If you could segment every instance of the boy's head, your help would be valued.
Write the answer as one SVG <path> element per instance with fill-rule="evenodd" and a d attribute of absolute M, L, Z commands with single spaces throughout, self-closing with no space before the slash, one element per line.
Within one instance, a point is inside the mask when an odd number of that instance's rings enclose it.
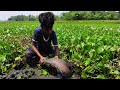
<path fill-rule="evenodd" d="M 51 12 L 44 12 L 46 13 L 41 13 L 39 16 L 39 22 L 41 23 L 41 27 L 46 35 L 47 36 L 49 36 L 51 34 L 52 30 L 52 29 L 54 22 L 55 18 L 54 20 L 54 14 Z"/>

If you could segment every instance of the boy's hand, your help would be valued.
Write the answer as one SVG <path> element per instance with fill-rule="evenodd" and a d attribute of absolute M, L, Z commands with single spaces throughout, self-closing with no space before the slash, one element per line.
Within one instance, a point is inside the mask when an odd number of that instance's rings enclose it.
<path fill-rule="evenodd" d="M 40 57 L 39 63 L 40 61 L 40 63 L 44 63 L 42 62 L 47 58 L 43 57 Z"/>

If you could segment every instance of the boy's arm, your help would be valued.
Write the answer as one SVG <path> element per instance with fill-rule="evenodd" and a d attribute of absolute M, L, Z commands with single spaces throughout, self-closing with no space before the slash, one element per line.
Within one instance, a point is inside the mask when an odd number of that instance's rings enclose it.
<path fill-rule="evenodd" d="M 35 46 L 35 42 L 32 41 L 32 49 L 38 56 L 39 57 L 41 62 L 44 62 L 42 61 L 46 58 L 42 56 Z"/>
<path fill-rule="evenodd" d="M 54 46 L 55 48 L 55 58 L 60 58 L 60 54 L 58 46 Z"/>
<path fill-rule="evenodd" d="M 57 38 L 56 34 L 53 30 L 52 35 L 52 39 L 55 51 L 55 58 L 60 58 L 60 52 L 59 51 Z"/>

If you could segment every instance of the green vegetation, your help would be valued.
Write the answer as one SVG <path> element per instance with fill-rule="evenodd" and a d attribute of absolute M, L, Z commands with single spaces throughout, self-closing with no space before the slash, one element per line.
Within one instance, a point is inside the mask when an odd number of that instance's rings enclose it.
<path fill-rule="evenodd" d="M 55 29 L 58 38 L 60 51 L 61 51 L 61 58 L 66 61 L 73 62 L 74 60 L 75 64 L 81 69 L 79 69 L 81 78 L 85 78 L 104 79 L 120 79 L 120 21 L 118 20 L 110 20 L 112 21 L 106 20 L 95 20 L 97 21 L 89 20 L 90 21 L 84 20 L 86 21 L 56 21 L 54 27 L 54 31 Z M 32 21 L 30 22 L 0 22 L 0 73 L 2 74 L 9 73 L 7 72 L 14 69 L 16 65 L 15 61 L 22 61 L 22 60 L 25 55 L 25 51 L 27 47 L 31 45 L 31 40 L 34 31 L 39 24 L 39 22 Z"/>

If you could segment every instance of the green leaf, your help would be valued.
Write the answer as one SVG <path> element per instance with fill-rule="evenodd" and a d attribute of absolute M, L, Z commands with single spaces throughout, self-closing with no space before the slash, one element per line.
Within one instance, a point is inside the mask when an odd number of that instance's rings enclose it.
<path fill-rule="evenodd" d="M 83 72 L 81 75 L 81 78 L 86 79 L 87 78 L 87 74 Z"/>
<path fill-rule="evenodd" d="M 116 48 L 112 47 L 111 46 L 110 51 L 116 51 Z"/>
<path fill-rule="evenodd" d="M 103 52 L 104 50 L 104 48 L 102 47 L 98 47 L 97 52 L 99 54 Z"/>
<path fill-rule="evenodd" d="M 37 64 L 37 67 L 40 67 L 40 64 Z"/>
<path fill-rule="evenodd" d="M 0 55 L 0 60 L 1 62 L 5 62 L 6 61 L 6 57 L 2 55 Z"/>
<path fill-rule="evenodd" d="M 0 40 L 0 45 L 4 46 L 6 43 L 4 41 Z"/>
<path fill-rule="evenodd" d="M 72 45 L 74 43 L 75 39 L 72 38 L 71 41 Z"/>
<path fill-rule="evenodd" d="M 85 72 L 90 72 L 95 69 L 94 68 L 93 66 L 88 66 L 82 71 Z"/>
<path fill-rule="evenodd" d="M 41 74 L 43 75 L 47 75 L 49 73 L 45 70 L 42 70 Z"/>
<path fill-rule="evenodd" d="M 11 65 L 12 64 L 7 64 L 5 65 L 9 67 Z"/>
<path fill-rule="evenodd" d="M 13 68 L 17 65 L 15 64 L 13 64 L 12 67 Z"/>
<path fill-rule="evenodd" d="M 95 43 L 90 44 L 93 46 L 95 46 Z"/>
<path fill-rule="evenodd" d="M 85 61 L 85 66 L 89 65 L 91 60 L 89 59 L 91 58 L 87 58 Z"/>
<path fill-rule="evenodd" d="M 120 52 L 120 48 L 117 48 L 117 52 Z"/>
<path fill-rule="evenodd" d="M 109 50 L 110 46 L 106 46 L 105 44 L 104 48 L 105 50 Z"/>
<path fill-rule="evenodd" d="M 95 78 L 100 79 L 105 79 L 105 76 L 103 75 L 97 75 L 97 77 Z"/>
<path fill-rule="evenodd" d="M 114 70 L 116 71 L 112 72 L 112 74 L 117 75 L 119 75 L 119 71 L 118 70 Z"/>
<path fill-rule="evenodd" d="M 0 66 L 2 66 L 2 64 L 4 63 L 0 62 Z"/>
<path fill-rule="evenodd" d="M 90 58 L 94 57 L 93 56 L 93 53 L 91 53 L 93 52 L 89 53 Z"/>
<path fill-rule="evenodd" d="M 118 76 L 114 79 L 120 79 L 120 76 Z"/>
<path fill-rule="evenodd" d="M 3 53 L 4 57 L 5 56 L 11 55 L 11 53 Z"/>
<path fill-rule="evenodd" d="M 16 56 L 15 61 L 22 60 L 22 58 L 21 57 L 17 57 Z"/>
<path fill-rule="evenodd" d="M 7 70 L 6 66 L 1 66 L 1 68 L 3 73 L 7 71 Z"/>
<path fill-rule="evenodd" d="M 5 42 L 1 40 L 0 41 L 0 45 L 5 47 L 5 49 L 9 49 L 10 48 L 10 44 L 8 44 Z"/>
<path fill-rule="evenodd" d="M 81 43 L 82 48 L 86 45 L 83 43 Z"/>
<path fill-rule="evenodd" d="M 77 49 L 81 47 L 79 44 L 76 46 Z"/>
<path fill-rule="evenodd" d="M 17 79 L 21 79 L 21 78 L 20 74 L 18 77 L 17 75 Z"/>
<path fill-rule="evenodd" d="M 75 59 L 79 60 L 80 59 L 79 56 L 78 52 L 74 52 L 74 54 L 73 54 Z"/>
<path fill-rule="evenodd" d="M 103 67 L 105 65 L 101 62 L 100 62 L 96 65 L 99 67 Z"/>

